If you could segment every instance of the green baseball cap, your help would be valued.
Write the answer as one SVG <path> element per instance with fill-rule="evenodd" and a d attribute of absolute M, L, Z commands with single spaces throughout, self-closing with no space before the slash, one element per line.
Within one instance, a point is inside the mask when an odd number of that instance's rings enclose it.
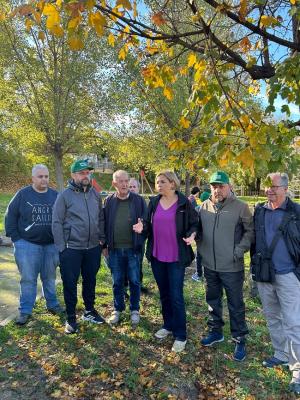
<path fill-rule="evenodd" d="M 74 162 L 71 166 L 71 173 L 75 173 L 80 171 L 88 169 L 88 170 L 92 170 L 94 169 L 89 163 L 87 159 L 83 160 L 78 160 Z"/>
<path fill-rule="evenodd" d="M 209 182 L 211 184 L 215 183 L 224 184 L 229 184 L 229 178 L 227 174 L 225 172 L 221 171 L 217 171 L 211 175 Z"/>

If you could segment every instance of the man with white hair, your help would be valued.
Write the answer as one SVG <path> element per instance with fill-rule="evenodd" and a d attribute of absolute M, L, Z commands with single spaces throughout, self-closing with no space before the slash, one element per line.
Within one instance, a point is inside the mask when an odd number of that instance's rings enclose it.
<path fill-rule="evenodd" d="M 292 373 L 292 378 L 289 389 L 296 394 L 300 395 L 300 257 L 300 205 L 293 202 L 287 197 L 288 183 L 288 178 L 287 174 L 277 172 L 268 175 L 265 184 L 265 190 L 268 202 L 257 205 L 254 213 L 255 241 L 251 250 L 251 259 L 252 275 L 257 284 L 274 351 L 274 355 L 263 362 L 264 367 L 271 368 L 288 365 Z"/>
<path fill-rule="evenodd" d="M 132 325 L 138 325 L 140 318 L 139 312 L 140 294 L 140 262 L 142 249 L 144 241 L 144 237 L 134 231 L 134 227 L 138 222 L 146 217 L 147 207 L 144 199 L 139 195 L 129 190 L 129 176 L 127 171 L 119 170 L 113 173 L 113 182 L 116 192 L 105 199 L 104 207 L 106 238 L 108 253 L 108 263 L 112 273 L 113 281 L 114 310 L 108 322 L 112 324 L 117 324 L 120 318 L 121 312 L 125 310 L 124 293 L 124 277 L 127 272 L 129 282 L 130 294 L 130 303 L 131 321 Z"/>
<path fill-rule="evenodd" d="M 27 186 L 19 190 L 10 202 L 6 211 L 5 222 L 6 235 L 12 238 L 14 246 L 14 253 L 16 262 L 21 276 L 20 287 L 20 304 L 19 309 L 20 313 L 16 320 L 16 324 L 21 325 L 26 324 L 32 313 L 36 298 L 37 290 L 37 280 L 39 273 L 42 282 L 43 292 L 46 300 L 47 310 L 54 314 L 57 314 L 63 311 L 58 302 L 56 295 L 55 281 L 56 275 L 56 268 L 59 262 L 58 252 L 54 244 L 53 236 L 51 231 L 52 215 L 52 209 L 58 193 L 49 187 L 49 172 L 47 167 L 42 164 L 37 164 L 32 169 L 32 185 Z"/>

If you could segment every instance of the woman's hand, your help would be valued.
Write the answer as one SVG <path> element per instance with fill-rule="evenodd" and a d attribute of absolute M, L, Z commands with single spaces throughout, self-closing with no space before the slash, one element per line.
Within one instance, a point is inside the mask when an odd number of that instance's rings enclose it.
<path fill-rule="evenodd" d="M 196 232 L 193 232 L 189 237 L 185 238 L 183 238 L 183 239 L 187 245 L 191 245 L 194 241 L 195 240 Z"/>
<path fill-rule="evenodd" d="M 137 224 L 133 225 L 132 227 L 134 232 L 138 233 L 138 234 L 142 233 L 143 229 L 143 224 L 142 219 L 138 218 L 138 220 Z"/>

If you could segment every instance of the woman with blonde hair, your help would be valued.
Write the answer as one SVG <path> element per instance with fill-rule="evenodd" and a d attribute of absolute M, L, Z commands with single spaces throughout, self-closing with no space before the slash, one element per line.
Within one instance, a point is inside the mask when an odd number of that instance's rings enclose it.
<path fill-rule="evenodd" d="M 186 341 L 186 316 L 183 292 L 183 287 L 185 267 L 189 266 L 194 258 L 194 254 L 191 245 L 195 238 L 198 224 L 197 214 L 187 197 L 182 194 L 179 190 L 180 183 L 175 173 L 171 171 L 160 171 L 156 177 L 156 188 L 159 194 L 151 198 L 148 208 L 148 214 L 147 219 L 144 223 L 140 222 L 133 227 L 141 232 L 143 228 L 148 238 L 146 255 L 151 264 L 152 270 L 159 289 L 163 320 L 163 326 L 155 333 L 155 337 L 159 339 L 163 339 L 172 334 L 175 340 L 172 349 L 175 352 L 180 352 L 185 349 Z"/>

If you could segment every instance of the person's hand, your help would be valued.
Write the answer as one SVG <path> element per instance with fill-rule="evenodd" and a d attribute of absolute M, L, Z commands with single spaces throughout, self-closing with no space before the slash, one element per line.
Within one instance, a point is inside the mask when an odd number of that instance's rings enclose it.
<path fill-rule="evenodd" d="M 194 241 L 195 240 L 196 232 L 193 232 L 189 237 L 185 238 L 183 238 L 183 239 L 187 245 L 191 245 Z"/>
<path fill-rule="evenodd" d="M 141 218 L 138 218 L 138 222 L 137 223 L 132 226 L 134 227 L 132 227 L 134 232 L 139 233 L 139 234 L 142 233 L 143 229 L 143 223 Z"/>
<path fill-rule="evenodd" d="M 103 250 L 102 248 L 102 254 L 104 257 L 108 257 L 108 248 L 104 248 Z"/>

